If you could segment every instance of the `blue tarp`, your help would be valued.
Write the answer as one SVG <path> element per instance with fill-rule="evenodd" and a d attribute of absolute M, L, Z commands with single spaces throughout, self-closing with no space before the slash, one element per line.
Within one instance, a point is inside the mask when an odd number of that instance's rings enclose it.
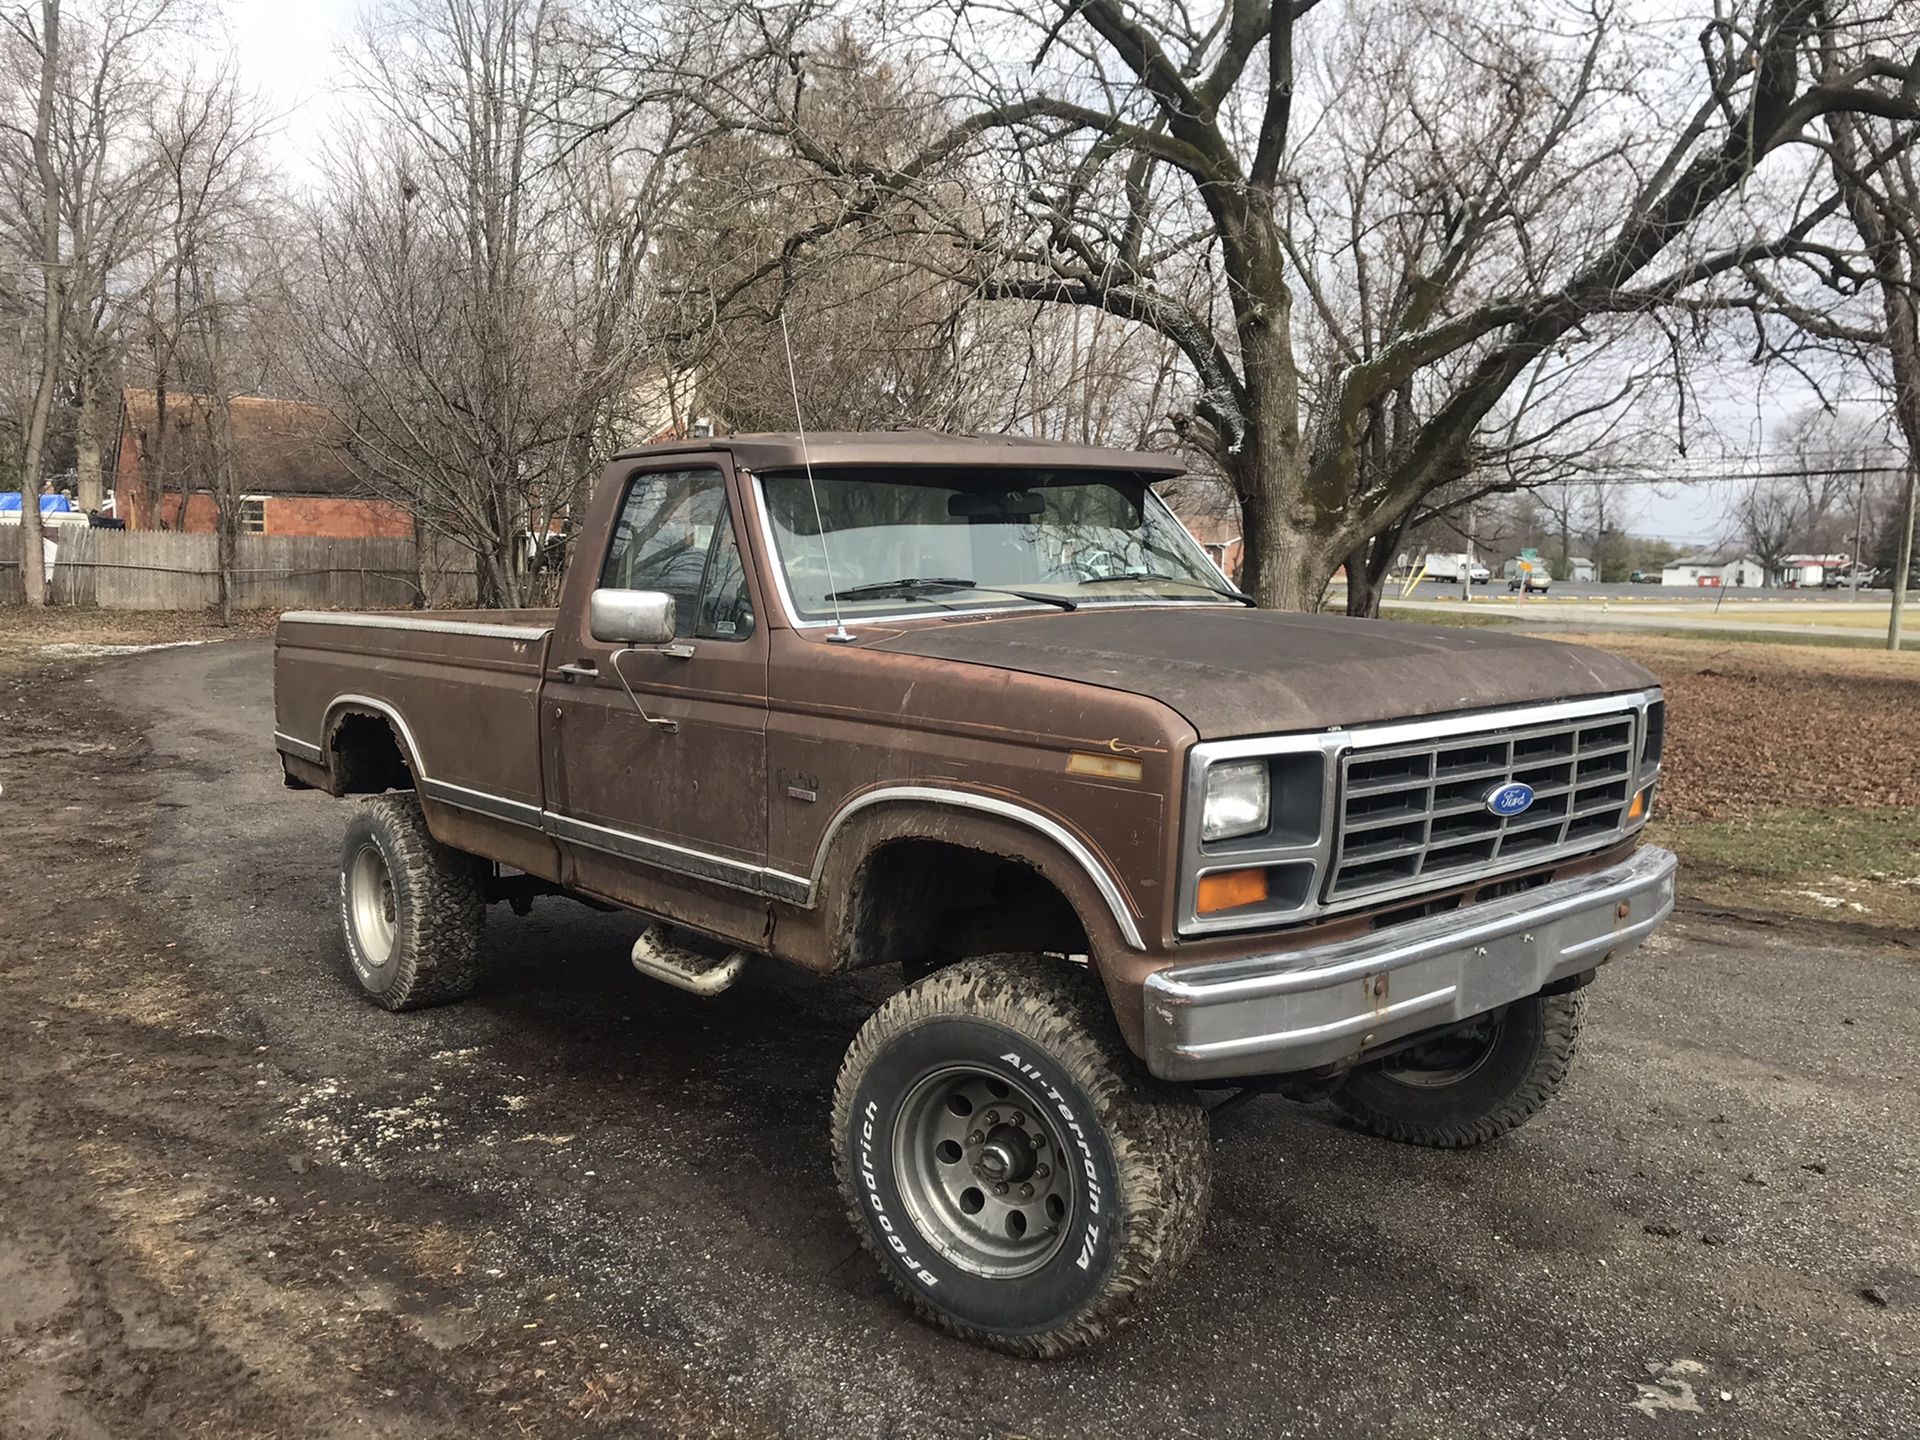
<path fill-rule="evenodd" d="M 65 495 L 40 495 L 39 506 L 42 514 L 72 512 L 75 508 Z M 0 493 L 0 512 L 9 513 L 19 512 L 22 507 L 22 498 L 19 492 Z"/>

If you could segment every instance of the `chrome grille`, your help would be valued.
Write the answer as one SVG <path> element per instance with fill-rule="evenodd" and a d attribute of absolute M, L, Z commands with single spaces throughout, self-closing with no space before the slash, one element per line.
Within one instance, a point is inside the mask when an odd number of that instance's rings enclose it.
<path fill-rule="evenodd" d="M 1475 733 L 1380 749 L 1351 751 L 1342 757 L 1337 828 L 1325 899 L 1329 903 L 1430 882 L 1470 878 L 1475 872 L 1508 870 L 1527 862 L 1593 846 L 1623 831 L 1635 783 L 1639 740 L 1637 710 Z M 1534 803 L 1519 815 L 1504 818 L 1487 810 L 1487 799 L 1497 788 L 1517 782 L 1533 787 Z"/>

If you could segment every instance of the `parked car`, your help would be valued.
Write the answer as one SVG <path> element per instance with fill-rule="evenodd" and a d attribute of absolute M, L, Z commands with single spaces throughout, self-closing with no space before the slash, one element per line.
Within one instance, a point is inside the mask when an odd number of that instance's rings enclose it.
<path fill-rule="evenodd" d="M 1630 573 L 1629 584 L 1659 584 L 1661 578 L 1658 572 L 1647 572 L 1639 570 L 1635 570 Z"/>
<path fill-rule="evenodd" d="M 1476 563 L 1471 566 L 1470 572 L 1470 584 L 1485 584 L 1489 582 L 1491 577 L 1491 570 L 1483 564 Z"/>
<path fill-rule="evenodd" d="M 1543 566 L 1536 564 L 1531 570 L 1523 571 L 1517 569 L 1510 575 L 1507 588 L 1511 591 L 1521 591 L 1524 580 L 1525 592 L 1530 593 L 1547 593 L 1553 580 L 1550 574 Z"/>
<path fill-rule="evenodd" d="M 396 1011 L 460 999 L 476 987 L 488 904 L 559 894 L 637 914 L 633 963 L 645 976 L 706 996 L 774 962 L 826 973 L 890 966 L 904 982 L 854 1035 L 831 1099 L 831 1153 L 850 1223 L 892 1284 L 933 1324 L 1024 1356 L 1054 1355 L 1101 1337 L 1135 1296 L 1174 1273 L 1199 1240 L 1210 1184 L 1208 1097 L 1247 1088 L 1334 1105 L 1362 1131 L 1426 1147 L 1476 1146 L 1519 1127 L 1554 1095 L 1575 1052 L 1586 985 L 1658 927 L 1673 905 L 1674 856 L 1639 842 L 1659 773 L 1665 706 L 1652 676 L 1623 658 L 1522 636 L 1260 611 L 1227 584 L 1153 490 L 1180 470 L 1170 457 L 999 439 L 894 434 L 690 440 L 619 454 L 602 473 L 551 611 L 293 614 L 280 619 L 275 658 L 276 744 L 288 785 L 365 798 L 348 812 L 336 884 L 349 969 L 369 1000 Z M 787 1022 L 778 990 L 747 998 L 770 1031 Z M 702 1085 L 727 1083 L 720 1051 Z"/>

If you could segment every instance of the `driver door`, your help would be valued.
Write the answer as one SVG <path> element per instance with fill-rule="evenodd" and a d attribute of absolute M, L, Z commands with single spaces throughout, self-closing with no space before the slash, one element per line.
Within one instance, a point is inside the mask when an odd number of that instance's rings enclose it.
<path fill-rule="evenodd" d="M 768 642 L 736 531 L 729 472 L 705 457 L 683 457 L 675 464 L 629 472 L 620 485 L 604 551 L 581 584 L 570 577 L 565 629 L 550 644 L 545 700 L 551 825 L 562 846 L 571 885 L 643 908 L 660 909 L 663 881 L 695 879 L 756 891 L 762 887 L 767 843 L 766 759 Z M 668 646 L 635 648 L 595 640 L 588 627 L 589 592 L 596 587 L 667 592 L 676 602 L 675 640 Z"/>

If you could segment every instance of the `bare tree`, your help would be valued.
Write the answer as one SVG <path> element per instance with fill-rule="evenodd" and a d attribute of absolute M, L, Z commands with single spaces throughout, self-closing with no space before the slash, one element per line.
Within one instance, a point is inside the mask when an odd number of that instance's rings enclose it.
<path fill-rule="evenodd" d="M 1846 110 L 1834 116 L 1829 154 L 1833 175 L 1848 216 L 1864 248 L 1865 267 L 1880 298 L 1894 420 L 1905 441 L 1907 473 L 1900 519 L 1895 527 L 1893 593 L 1887 648 L 1900 649 L 1906 592 L 1910 584 L 1917 510 L 1920 506 L 1920 166 L 1914 161 L 1920 126 L 1911 116 Z M 1848 30 L 1845 6 L 1836 2 L 1821 33 L 1821 57 L 1828 74 L 1842 74 L 1861 63 L 1861 32 Z M 1896 7 L 1874 16 L 1880 36 L 1912 47 L 1920 43 L 1920 28 L 1909 9 Z M 1910 77 L 1908 91 L 1920 89 Z"/>
<path fill-rule="evenodd" d="M 474 555 L 481 604 L 523 606 L 546 586 L 550 531 L 581 494 L 598 451 L 631 434 L 629 421 L 645 386 L 649 256 L 677 144 L 671 116 L 627 113 L 619 123 L 599 124 L 610 104 L 583 80 L 586 43 L 566 8 L 543 0 L 412 0 L 368 25 L 353 62 L 377 119 L 344 141 L 330 164 L 330 194 L 311 217 L 310 265 L 292 282 L 307 296 L 317 387 L 350 429 L 353 454 L 372 489 L 411 510 L 427 536 L 446 538 Z"/>
<path fill-rule="evenodd" d="M 229 65 L 202 79 L 190 72 L 179 79 L 167 105 L 154 119 L 151 136 L 154 184 L 153 217 L 130 302 L 139 308 L 125 323 L 139 333 L 140 367 L 151 380 L 155 394 L 154 428 L 139 447 L 140 468 L 118 476 L 120 511 L 159 528 L 185 525 L 188 502 L 195 489 L 206 489 L 218 499 L 220 471 L 206 447 L 177 449 L 176 411 L 186 411 L 189 433 L 211 432 L 208 404 L 224 406 L 235 388 L 224 350 L 234 322 L 228 288 L 243 292 L 250 288 L 240 277 L 266 210 L 258 157 L 265 125 Z M 170 489 L 180 496 L 176 513 L 169 518 L 161 504 Z M 230 566 L 222 565 L 222 592 L 229 588 Z M 232 288 L 221 282 L 222 275 L 236 278 Z"/>
<path fill-rule="evenodd" d="M 86 28 L 68 34 L 69 74 L 58 116 L 58 168 L 70 257 L 67 283 L 69 372 L 73 397 L 76 482 L 80 507 L 93 512 L 103 500 L 102 428 L 111 418 L 106 404 L 128 342 L 126 323 L 141 303 L 142 278 L 130 272 L 140 252 L 149 245 L 157 167 L 146 125 L 158 92 L 151 41 L 168 20 L 172 0 L 126 0 L 101 6 Z"/>
<path fill-rule="evenodd" d="M 1315 71 L 1296 56 L 1314 0 L 1272 6 L 1239 0 L 1210 15 L 1172 4 L 1072 0 L 1030 11 L 955 1 L 911 37 L 952 36 L 940 63 L 954 117 L 939 137 L 902 162 L 833 144 L 811 125 L 805 101 L 810 49 L 804 15 L 755 11 L 740 47 L 769 63 L 733 65 L 707 100 L 734 127 L 776 137 L 842 189 L 835 229 L 864 226 L 898 205 L 969 261 L 964 275 L 982 296 L 1093 307 L 1160 334 L 1190 368 L 1189 432 L 1236 488 L 1250 545 L 1245 582 L 1267 605 L 1317 607 L 1333 570 L 1414 512 L 1428 495 L 1471 474 L 1526 378 L 1633 335 L 1632 318 L 1710 289 L 1833 215 L 1821 194 L 1769 196 L 1764 212 L 1748 206 L 1748 184 L 1802 159 L 1828 116 L 1857 109 L 1900 116 L 1913 109 L 1914 58 L 1876 50 L 1833 74 L 1808 59 L 1820 12 L 1815 0 L 1761 0 L 1723 7 L 1704 28 L 1693 78 L 1662 72 L 1647 37 L 1609 12 L 1557 8 L 1523 29 L 1504 8 L 1469 0 L 1327 9 L 1320 48 L 1339 57 L 1298 104 Z M 944 205 L 942 186 L 957 164 L 997 174 L 999 204 Z M 1547 412 L 1550 427 L 1607 401 L 1570 394 Z M 793 235 L 769 268 L 821 237 L 817 226 Z"/>
<path fill-rule="evenodd" d="M 25 602 L 31 609 L 45 605 L 41 520 L 38 499 L 39 481 L 54 393 L 61 361 L 65 310 L 60 221 L 60 195 L 53 153 L 53 134 L 56 93 L 61 64 L 60 0 L 42 0 L 37 30 L 24 10 L 6 18 L 11 29 L 40 57 L 40 84 L 31 144 L 35 176 L 39 182 L 40 221 L 37 256 L 42 275 L 42 319 L 38 378 L 27 427 L 22 475 L 19 556 Z"/>

